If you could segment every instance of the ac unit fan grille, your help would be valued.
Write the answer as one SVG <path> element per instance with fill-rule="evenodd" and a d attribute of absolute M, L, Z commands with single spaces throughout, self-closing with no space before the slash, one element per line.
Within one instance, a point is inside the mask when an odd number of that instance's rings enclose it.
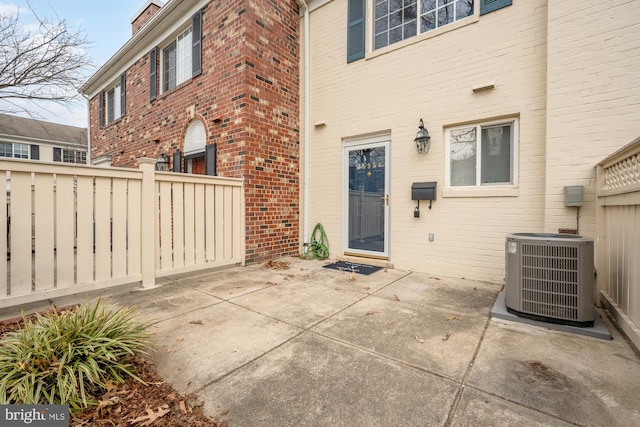
<path fill-rule="evenodd" d="M 536 314 L 542 316 L 574 320 L 578 319 L 578 293 L 579 289 L 578 282 L 578 248 L 571 246 L 553 246 L 530 243 L 523 243 L 521 247 L 522 261 L 521 294 L 523 311 Z"/>

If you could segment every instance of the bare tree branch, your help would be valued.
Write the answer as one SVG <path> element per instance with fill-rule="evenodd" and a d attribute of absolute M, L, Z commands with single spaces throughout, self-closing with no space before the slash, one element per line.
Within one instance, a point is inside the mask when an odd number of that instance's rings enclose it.
<path fill-rule="evenodd" d="M 78 90 L 85 80 L 94 65 L 86 49 L 91 45 L 82 31 L 71 29 L 65 20 L 56 17 L 56 21 L 50 21 L 39 17 L 29 2 L 28 6 L 38 25 L 37 31 L 27 30 L 19 21 L 19 11 L 0 16 L 0 112 L 14 112 L 18 100 L 25 100 L 36 103 L 40 101 L 50 101 L 62 103 L 76 99 L 79 95 Z"/>

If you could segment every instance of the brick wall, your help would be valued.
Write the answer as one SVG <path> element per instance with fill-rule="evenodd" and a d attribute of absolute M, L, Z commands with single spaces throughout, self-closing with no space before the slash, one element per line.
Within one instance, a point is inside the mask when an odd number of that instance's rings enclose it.
<path fill-rule="evenodd" d="M 246 246 L 247 262 L 258 261 L 298 252 L 299 238 L 299 57 L 298 7 L 295 0 L 279 1 L 272 0 L 244 1 L 223 0 L 208 3 L 203 14 L 202 75 L 187 81 L 167 93 L 159 93 L 155 101 L 149 103 L 149 52 L 142 52 L 140 58 L 126 71 L 126 116 L 100 130 L 98 123 L 98 96 L 90 101 L 90 114 L 92 158 L 111 153 L 113 166 L 137 167 L 135 159 L 139 157 L 158 157 L 162 152 L 170 155 L 177 150 L 182 150 L 185 131 L 190 121 L 195 117 L 204 123 L 208 144 L 217 143 L 217 171 L 219 176 L 245 178 L 246 226 Z"/>

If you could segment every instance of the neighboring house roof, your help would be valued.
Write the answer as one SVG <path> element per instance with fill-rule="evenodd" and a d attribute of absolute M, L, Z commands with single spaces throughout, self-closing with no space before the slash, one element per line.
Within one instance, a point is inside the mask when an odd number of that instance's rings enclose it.
<path fill-rule="evenodd" d="M 87 147 L 87 129 L 38 120 L 3 114 L 0 114 L 0 139 L 24 143 L 31 142 L 36 142 L 67 145 L 70 144 Z"/>

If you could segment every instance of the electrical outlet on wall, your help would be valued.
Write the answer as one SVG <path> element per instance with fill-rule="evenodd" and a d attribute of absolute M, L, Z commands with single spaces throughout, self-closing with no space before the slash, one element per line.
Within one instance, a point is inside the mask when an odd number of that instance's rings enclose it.
<path fill-rule="evenodd" d="M 435 238 L 435 237 L 434 233 L 429 233 L 428 238 L 430 242 L 433 242 Z"/>

